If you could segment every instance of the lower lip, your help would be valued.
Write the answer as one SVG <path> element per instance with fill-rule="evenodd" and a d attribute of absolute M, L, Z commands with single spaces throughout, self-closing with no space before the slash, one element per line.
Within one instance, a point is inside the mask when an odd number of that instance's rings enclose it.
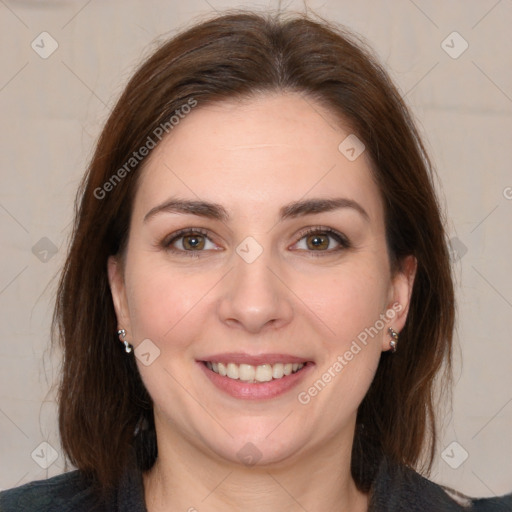
<path fill-rule="evenodd" d="M 245 381 L 237 380 L 218 374 L 206 367 L 204 363 L 198 362 L 201 369 L 210 380 L 217 388 L 235 398 L 253 400 L 262 400 L 274 398 L 287 392 L 300 383 L 315 365 L 312 363 L 307 363 L 301 370 L 279 379 L 273 379 L 272 381 L 251 383 Z"/>

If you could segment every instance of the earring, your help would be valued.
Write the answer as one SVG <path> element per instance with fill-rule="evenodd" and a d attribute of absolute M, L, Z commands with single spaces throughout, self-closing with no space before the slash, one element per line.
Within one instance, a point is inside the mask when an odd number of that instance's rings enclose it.
<path fill-rule="evenodd" d="M 122 343 L 124 343 L 125 347 L 125 351 L 126 353 L 130 353 L 131 352 L 133 347 L 130 345 L 128 341 L 124 339 L 126 335 L 126 331 L 123 329 L 121 329 L 117 331 L 117 334 L 123 338 Z"/>
<path fill-rule="evenodd" d="M 390 342 L 391 351 L 394 353 L 396 352 L 398 339 L 398 334 L 392 327 L 388 328 L 388 331 L 392 339 Z"/>

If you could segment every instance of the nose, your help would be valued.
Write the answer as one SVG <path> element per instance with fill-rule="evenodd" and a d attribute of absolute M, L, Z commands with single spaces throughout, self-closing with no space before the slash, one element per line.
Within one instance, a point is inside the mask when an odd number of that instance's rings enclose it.
<path fill-rule="evenodd" d="M 252 333 L 257 333 L 267 329 L 278 329 L 288 324 L 293 316 L 292 293 L 281 276 L 277 266 L 266 255 L 266 250 L 254 261 L 249 263 L 237 255 L 234 262 L 235 268 L 231 271 L 223 282 L 222 296 L 219 302 L 218 313 L 221 321 L 231 327 L 240 328 Z"/>

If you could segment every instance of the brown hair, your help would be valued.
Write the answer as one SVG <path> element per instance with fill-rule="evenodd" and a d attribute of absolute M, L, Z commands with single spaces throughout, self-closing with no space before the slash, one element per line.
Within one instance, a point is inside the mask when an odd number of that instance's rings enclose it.
<path fill-rule="evenodd" d="M 199 106 L 225 99 L 242 98 L 261 92 L 294 91 L 319 102 L 349 125 L 365 144 L 384 201 L 386 233 L 392 271 L 397 271 L 404 256 L 415 255 L 418 263 L 408 317 L 400 336 L 399 350 L 394 356 L 384 352 L 374 380 L 359 409 L 352 458 L 352 474 L 359 488 L 368 491 L 382 455 L 397 462 L 417 467 L 426 452 L 426 470 L 432 467 L 436 436 L 434 379 L 443 367 L 451 369 L 451 347 L 455 313 L 453 285 L 441 209 L 435 194 L 432 168 L 411 116 L 391 80 L 363 43 L 345 30 L 301 16 L 281 16 L 236 11 L 198 24 L 165 42 L 135 73 L 115 106 L 105 126 L 77 196 L 73 235 L 59 286 L 52 331 L 57 329 L 64 352 L 62 377 L 59 390 L 59 423 L 62 446 L 71 462 L 94 480 L 102 491 L 115 486 L 125 466 L 132 462 L 144 471 L 153 465 L 157 452 L 151 400 L 142 382 L 133 355 L 127 357 L 116 334 L 117 324 L 107 276 L 107 257 L 125 251 L 134 195 L 141 164 L 128 168 L 124 165 L 158 128 L 186 103 L 195 100 Z M 123 179 L 112 182 L 113 175 L 124 166 Z"/>

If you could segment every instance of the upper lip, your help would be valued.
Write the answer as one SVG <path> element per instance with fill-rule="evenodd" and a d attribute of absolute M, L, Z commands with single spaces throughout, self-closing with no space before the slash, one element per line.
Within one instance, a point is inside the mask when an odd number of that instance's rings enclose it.
<path fill-rule="evenodd" d="M 308 358 L 295 356 L 287 354 L 282 354 L 270 353 L 266 354 L 252 355 L 241 353 L 223 353 L 221 354 L 216 354 L 202 358 L 199 360 L 206 362 L 245 364 L 256 366 L 265 364 L 288 363 L 303 363 L 311 361 Z"/>

